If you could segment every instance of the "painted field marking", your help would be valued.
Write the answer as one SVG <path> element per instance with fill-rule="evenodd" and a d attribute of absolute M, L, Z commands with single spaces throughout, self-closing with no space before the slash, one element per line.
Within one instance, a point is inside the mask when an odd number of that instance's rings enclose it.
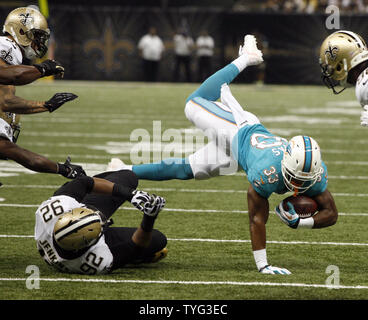
<path fill-rule="evenodd" d="M 339 246 L 368 246 L 368 243 L 360 243 L 338 242 L 328 242 L 306 241 L 286 241 L 268 240 L 267 243 L 270 244 L 294 245 L 316 245 Z M 251 243 L 251 240 L 247 239 L 216 239 L 194 238 L 168 238 L 169 241 L 188 242 L 201 242 L 224 243 Z M 34 235 L 12 235 L 0 234 L 0 238 L 34 238 Z"/>
<path fill-rule="evenodd" d="M 190 281 L 168 280 L 146 280 L 112 279 L 90 278 L 39 278 L 38 280 L 42 281 L 51 282 L 72 282 L 95 283 L 125 284 L 129 283 L 150 284 L 163 284 L 186 285 L 209 285 L 214 286 L 218 285 L 223 286 L 223 285 L 230 286 L 272 286 L 295 287 L 313 288 L 336 289 L 368 289 L 368 286 L 363 286 L 359 285 L 355 286 L 341 285 L 311 284 L 303 283 L 299 283 L 257 282 L 249 282 L 227 281 Z M 26 281 L 28 278 L 0 278 L 0 281 Z"/>
<path fill-rule="evenodd" d="M 208 209 L 195 209 L 175 208 L 167 208 L 163 209 L 166 211 L 179 212 L 183 212 L 204 213 L 238 213 L 245 214 L 249 212 L 246 210 L 230 210 Z M 28 208 L 35 208 L 39 207 L 39 205 L 29 204 L 18 204 L 4 203 L 0 203 L 0 207 L 7 207 Z M 339 215 L 344 216 L 368 216 L 368 213 L 349 213 L 339 212 Z M 120 210 L 125 210 L 136 211 L 137 209 L 133 207 L 121 207 L 117 209 Z M 269 212 L 275 214 L 274 210 Z M 147 190 L 149 189 L 144 189 Z M 156 190 L 158 189 L 153 189 Z"/>

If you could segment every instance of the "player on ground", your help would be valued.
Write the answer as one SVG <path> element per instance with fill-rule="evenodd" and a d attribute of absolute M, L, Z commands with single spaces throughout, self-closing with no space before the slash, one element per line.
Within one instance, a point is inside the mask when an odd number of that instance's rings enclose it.
<path fill-rule="evenodd" d="M 80 166 L 72 165 L 68 159 L 64 164 L 56 163 L 42 156 L 21 148 L 16 145 L 20 130 L 20 114 L 31 114 L 49 111 L 53 112 L 66 102 L 73 100 L 78 96 L 71 93 L 56 93 L 49 101 L 31 101 L 15 96 L 15 85 L 24 85 L 44 76 L 55 75 L 63 76 L 64 69 L 57 61 L 47 60 L 40 64 L 32 66 L 21 65 L 23 57 L 31 59 L 43 57 L 47 50 L 47 42 L 50 34 L 45 17 L 37 10 L 29 8 L 18 8 L 9 13 L 5 21 L 3 31 L 5 35 L 0 37 L 0 158 L 13 160 L 33 171 L 51 173 L 57 173 L 69 178 L 74 178 L 81 174 L 85 174 Z"/>
<path fill-rule="evenodd" d="M 320 63 L 323 81 L 328 88 L 332 89 L 335 94 L 341 93 L 345 88 L 355 86 L 356 97 L 363 109 L 360 118 L 362 126 L 368 126 L 368 50 L 367 45 L 361 36 L 353 32 L 344 30 L 340 30 L 333 33 L 326 38 L 323 42 L 320 49 Z M 335 90 L 338 86 L 343 87 L 339 91 Z"/>
<path fill-rule="evenodd" d="M 244 110 L 232 95 L 228 86 L 239 73 L 249 66 L 260 64 L 263 60 L 261 51 L 257 49 L 255 36 L 247 35 L 244 39 L 244 45 L 240 47 L 239 57 L 207 79 L 197 90 L 188 97 L 185 108 L 186 117 L 197 127 L 201 129 L 209 136 L 210 142 L 186 159 L 168 159 L 158 163 L 129 166 L 140 179 L 158 180 L 181 179 L 203 179 L 231 173 L 231 168 L 237 168 L 238 162 L 246 173 L 250 184 L 247 194 L 251 239 L 254 258 L 259 272 L 267 274 L 291 274 L 288 269 L 272 266 L 268 263 L 266 251 L 266 224 L 269 214 L 269 198 L 272 193 L 282 194 L 291 191 L 297 194 L 302 193 L 313 198 L 318 203 L 319 211 L 315 216 L 301 220 L 290 203 L 288 212 L 280 204 L 275 210 L 282 221 L 292 228 L 321 228 L 333 225 L 337 219 L 337 211 L 333 197 L 327 189 L 327 169 L 321 158 L 320 148 L 313 138 L 306 136 L 297 136 L 288 141 L 271 133 L 263 126 L 255 115 Z M 121 160 L 113 158 L 108 168 L 126 167 Z M 229 154 L 228 150 L 230 145 L 233 152 Z M 221 98 L 221 102 L 215 101 Z"/>
<path fill-rule="evenodd" d="M 168 251 L 166 247 L 167 241 L 165 235 L 153 228 L 156 218 L 165 204 L 165 198 L 137 190 L 138 180 L 135 174 L 127 169 L 113 172 L 106 172 L 92 177 L 84 176 L 71 181 L 62 186 L 47 200 L 40 205 L 36 212 L 35 238 L 39 252 L 46 262 L 61 272 L 91 274 L 104 274 L 123 267 L 127 264 L 149 263 L 158 261 L 166 256 Z M 111 216 L 125 201 L 129 201 L 138 209 L 143 212 L 143 218 L 138 228 L 116 227 L 111 227 L 112 221 Z"/>

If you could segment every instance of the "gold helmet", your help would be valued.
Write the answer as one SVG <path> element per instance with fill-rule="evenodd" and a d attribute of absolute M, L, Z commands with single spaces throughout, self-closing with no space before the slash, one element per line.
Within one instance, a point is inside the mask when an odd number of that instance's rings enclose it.
<path fill-rule="evenodd" d="M 333 33 L 327 37 L 321 45 L 319 62 L 321 67 L 322 79 L 325 84 L 328 88 L 332 89 L 335 94 L 342 92 L 349 85 L 347 81 L 349 73 L 352 69 L 361 63 L 368 60 L 368 50 L 367 45 L 361 36 L 353 32 L 344 30 L 340 30 Z M 343 86 L 343 89 L 337 92 L 334 87 L 338 85 Z"/>
<path fill-rule="evenodd" d="M 99 212 L 86 208 L 77 208 L 65 213 L 57 220 L 54 226 L 54 238 L 56 242 L 62 249 L 70 251 L 76 251 L 85 248 L 94 244 L 97 242 L 102 233 L 102 221 Z"/>
<path fill-rule="evenodd" d="M 3 27 L 3 33 L 11 35 L 15 41 L 24 51 L 26 58 L 30 59 L 41 58 L 45 55 L 48 49 L 48 42 L 50 35 L 46 18 L 36 9 L 28 7 L 22 7 L 15 9 L 8 14 Z"/>

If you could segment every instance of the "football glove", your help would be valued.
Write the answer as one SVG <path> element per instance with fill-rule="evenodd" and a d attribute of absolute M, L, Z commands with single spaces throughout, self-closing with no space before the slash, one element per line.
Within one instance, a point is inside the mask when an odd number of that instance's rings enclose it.
<path fill-rule="evenodd" d="M 368 127 L 368 105 L 366 105 L 363 107 L 363 111 L 361 111 L 361 115 L 360 119 L 361 123 L 361 126 Z"/>
<path fill-rule="evenodd" d="M 162 209 L 165 205 L 166 202 L 164 198 L 155 195 L 151 195 L 144 191 L 135 190 L 134 192 L 133 190 L 133 196 L 130 202 L 131 202 L 133 206 L 134 206 L 145 214 L 152 217 L 157 217 L 158 214 Z"/>
<path fill-rule="evenodd" d="M 64 67 L 58 62 L 54 60 L 46 60 L 39 64 L 34 64 L 34 68 L 35 66 L 39 71 L 41 73 L 41 77 L 49 76 L 54 75 L 59 75 L 62 79 L 64 76 Z"/>
<path fill-rule="evenodd" d="M 67 157 L 67 158 L 64 164 L 60 163 L 58 163 L 58 173 L 65 177 L 70 179 L 74 179 L 82 176 L 86 176 L 86 174 L 82 167 L 81 166 L 72 164 L 71 161 L 70 157 Z"/>
<path fill-rule="evenodd" d="M 72 93 L 56 93 L 52 98 L 44 103 L 44 107 L 48 109 L 50 113 L 56 110 L 57 109 L 65 103 L 69 101 L 71 101 L 77 98 L 78 96 Z"/>
<path fill-rule="evenodd" d="M 298 226 L 300 221 L 300 217 L 299 216 L 296 212 L 293 205 L 289 202 L 287 202 L 288 208 L 288 210 L 284 210 L 283 206 L 283 202 L 281 201 L 279 205 L 275 208 L 275 210 L 278 216 L 281 220 L 283 222 L 290 227 L 296 229 Z"/>
<path fill-rule="evenodd" d="M 284 268 L 275 267 L 270 265 L 267 265 L 265 266 L 259 270 L 260 273 L 265 274 L 275 274 L 288 275 L 292 273 L 288 270 Z"/>

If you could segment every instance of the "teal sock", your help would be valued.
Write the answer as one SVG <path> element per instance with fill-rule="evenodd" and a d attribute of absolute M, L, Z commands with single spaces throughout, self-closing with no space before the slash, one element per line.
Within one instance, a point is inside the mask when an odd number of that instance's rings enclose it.
<path fill-rule="evenodd" d="M 188 159 L 173 158 L 169 158 L 164 160 L 160 162 L 148 164 L 133 165 L 132 170 L 137 176 L 139 179 L 148 180 L 153 180 L 158 181 L 176 179 L 185 180 L 193 178 L 193 173 L 189 163 L 188 164 Z"/>
<path fill-rule="evenodd" d="M 221 94 L 221 86 L 225 83 L 229 84 L 237 77 L 240 72 L 238 68 L 232 62 L 226 66 L 215 73 L 205 80 L 197 90 L 195 91 L 188 97 L 186 102 L 196 97 L 201 97 L 207 100 L 211 101 L 215 101 L 219 99 Z"/>

